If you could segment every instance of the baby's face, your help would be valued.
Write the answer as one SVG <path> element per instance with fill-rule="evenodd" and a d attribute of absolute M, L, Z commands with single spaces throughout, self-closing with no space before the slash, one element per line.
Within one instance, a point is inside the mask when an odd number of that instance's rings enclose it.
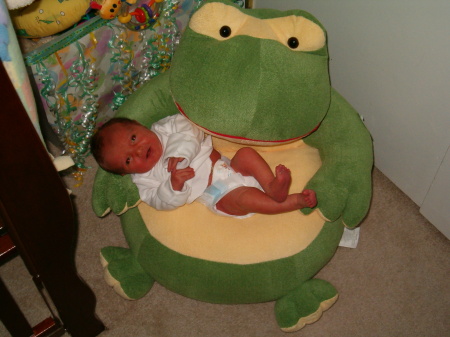
<path fill-rule="evenodd" d="M 123 174 L 142 173 L 146 172 L 153 168 L 162 155 L 162 146 L 157 135 L 142 125 L 136 124 L 114 124 L 104 130 L 104 157 L 103 168 L 118 172 L 122 172 Z"/>

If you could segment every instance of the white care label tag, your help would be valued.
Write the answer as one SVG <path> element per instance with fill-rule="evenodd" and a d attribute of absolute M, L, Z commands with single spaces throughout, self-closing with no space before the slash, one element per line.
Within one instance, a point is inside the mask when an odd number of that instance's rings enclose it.
<path fill-rule="evenodd" d="M 343 247 L 352 248 L 356 248 L 358 243 L 360 230 L 360 227 L 356 227 L 358 228 L 352 229 L 344 228 L 344 230 L 339 246 Z"/>

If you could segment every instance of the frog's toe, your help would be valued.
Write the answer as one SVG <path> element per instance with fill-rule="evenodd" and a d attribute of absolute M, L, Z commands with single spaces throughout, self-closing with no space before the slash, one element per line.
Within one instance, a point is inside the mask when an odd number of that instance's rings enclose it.
<path fill-rule="evenodd" d="M 131 250 L 119 247 L 106 247 L 101 250 L 101 260 L 104 270 L 104 276 L 107 283 L 121 296 L 130 300 L 135 300 L 144 296 L 151 288 L 153 286 L 154 280 L 145 272 L 132 254 Z"/>
<path fill-rule="evenodd" d="M 331 307 L 337 301 L 338 294 L 335 288 L 328 282 L 318 279 L 313 279 L 306 282 L 276 302 L 275 309 L 276 318 L 281 330 L 288 332 L 292 332 L 300 330 L 307 324 L 311 324 L 320 319 L 322 313 Z"/>

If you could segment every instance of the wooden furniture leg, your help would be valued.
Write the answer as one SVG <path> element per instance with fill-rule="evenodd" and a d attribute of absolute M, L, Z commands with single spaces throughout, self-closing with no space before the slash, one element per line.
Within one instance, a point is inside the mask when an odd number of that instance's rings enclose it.
<path fill-rule="evenodd" d="M 73 337 L 84 337 L 95 336 L 104 330 L 104 326 L 95 315 L 95 297 L 91 290 L 78 276 L 75 265 L 74 258 L 77 230 L 70 197 L 25 110 L 2 64 L 0 62 L 0 90 L 2 97 L 0 112 L 0 216 L 30 273 L 37 284 L 41 284 L 48 294 L 56 309 L 64 327 Z"/>

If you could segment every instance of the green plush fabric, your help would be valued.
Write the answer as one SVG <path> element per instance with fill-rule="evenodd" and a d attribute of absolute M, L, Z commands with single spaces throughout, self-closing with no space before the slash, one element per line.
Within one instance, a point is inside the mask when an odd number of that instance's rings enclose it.
<path fill-rule="evenodd" d="M 137 206 L 140 201 L 139 194 L 136 185 L 131 180 L 131 176 L 122 176 L 109 173 L 99 168 L 97 171 L 93 188 L 92 197 L 92 207 L 97 216 L 103 216 L 112 211 L 116 214 L 121 214 L 127 211 L 129 208 Z"/>
<path fill-rule="evenodd" d="M 229 304 L 262 302 L 277 300 L 307 280 L 314 276 L 333 255 L 342 235 L 343 227 L 337 222 L 326 224 L 318 236 L 308 248 L 292 256 L 283 259 L 253 264 L 240 265 L 208 261 L 190 257 L 176 252 L 164 246 L 149 234 L 137 208 L 133 208 L 121 217 L 123 221 L 123 229 L 130 247 L 130 252 L 141 264 L 147 275 L 152 275 L 156 281 L 173 291 L 188 297 L 213 303 L 225 303 Z M 127 254 L 117 247 L 120 252 L 118 257 L 112 256 L 113 252 L 109 248 L 108 255 L 102 252 L 104 258 L 116 264 L 118 258 L 121 262 Z M 129 274 L 121 275 L 124 271 L 134 267 L 127 261 L 121 270 L 114 269 L 110 272 L 118 279 L 125 278 Z M 135 278 L 136 289 L 142 286 L 142 278 Z M 135 298 L 132 290 L 123 289 L 130 298 Z M 139 274 L 134 269 L 133 274 Z"/>
<path fill-rule="evenodd" d="M 294 138 L 307 134 L 313 130 L 325 116 L 330 102 L 330 83 L 328 71 L 328 55 L 326 45 L 314 52 L 295 52 L 281 45 L 280 41 L 256 38 L 245 35 L 240 35 L 224 41 L 196 32 L 188 26 L 180 43 L 182 47 L 178 49 L 174 57 L 170 85 L 175 100 L 192 121 L 207 129 L 220 134 L 233 135 L 254 140 L 276 141 Z M 275 12 L 275 16 L 284 16 L 283 12 L 243 10 L 234 9 L 243 15 L 255 13 L 262 17 L 268 17 Z M 238 19 L 236 24 L 218 22 L 213 25 L 218 32 L 222 25 L 237 26 L 242 23 Z M 304 11 L 289 11 L 288 15 L 305 15 Z"/>
<path fill-rule="evenodd" d="M 149 127 L 151 124 L 164 117 L 178 113 L 178 110 L 174 104 L 169 87 L 169 71 L 156 77 L 143 85 L 131 95 L 118 111 L 114 117 L 125 117 L 136 120 Z"/>
<path fill-rule="evenodd" d="M 334 221 L 341 217 L 344 224 L 352 229 L 360 223 L 368 211 L 372 194 L 372 187 L 371 174 L 373 166 L 373 153 L 371 136 L 363 124 L 359 115 L 342 96 L 333 89 L 331 104 L 327 117 L 322 123 L 318 131 L 304 139 L 305 143 L 319 149 L 322 160 L 322 166 L 307 186 L 313 189 L 320 195 L 318 207 L 327 219 Z"/>
<path fill-rule="evenodd" d="M 314 275 L 331 259 L 338 245 L 344 226 L 356 227 L 368 212 L 371 196 L 371 173 L 373 162 L 372 140 L 357 112 L 330 86 L 326 33 L 321 24 L 311 14 L 298 10 L 286 11 L 241 9 L 227 0 L 206 1 L 192 17 L 178 47 L 170 70 L 150 81 L 132 94 L 119 110 L 117 115 L 135 119 L 148 126 L 160 118 L 177 113 L 179 109 L 193 122 L 211 134 L 236 142 L 255 144 L 280 144 L 302 138 L 306 144 L 318 149 L 323 165 L 306 186 L 315 190 L 318 198 L 317 210 L 328 220 L 318 236 L 306 249 L 286 258 L 254 264 L 239 265 L 208 261 L 183 255 L 163 245 L 150 235 L 135 205 L 139 204 L 139 196 L 129 177 L 116 176 L 99 169 L 93 189 L 93 207 L 96 214 L 103 215 L 110 210 L 121 215 L 123 231 L 129 245 L 129 250 L 110 246 L 102 250 L 105 269 L 112 285 L 125 297 L 135 299 L 142 297 L 155 281 L 176 292 L 193 298 L 216 303 L 249 303 L 276 300 L 276 316 L 281 329 L 292 332 L 318 319 L 337 299 L 337 291 L 328 282 L 314 279 Z M 303 213 L 314 211 L 304 208 Z"/>

